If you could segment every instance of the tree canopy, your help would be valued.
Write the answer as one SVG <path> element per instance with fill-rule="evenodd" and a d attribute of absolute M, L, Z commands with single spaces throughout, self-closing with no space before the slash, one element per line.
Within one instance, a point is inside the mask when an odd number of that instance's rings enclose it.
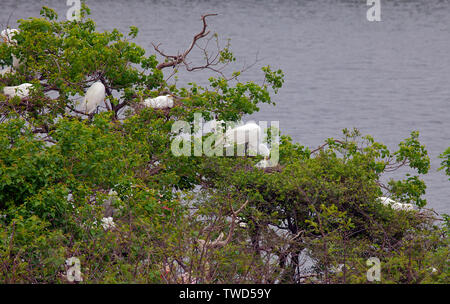
<path fill-rule="evenodd" d="M 202 16 L 202 28 L 185 52 L 175 56 L 166 54 L 155 44 L 153 55 L 133 42 L 139 30 L 131 25 L 128 35 L 118 31 L 98 32 L 94 21 L 89 18 L 89 8 L 83 4 L 80 21 L 59 21 L 55 11 L 44 6 L 40 17 L 18 20 L 19 32 L 13 36 L 15 43 L 0 43 L 0 66 L 11 66 L 15 57 L 21 65 L 0 76 L 0 90 L 28 82 L 33 86 L 27 97 L 0 95 L 0 282 L 66 283 L 69 257 L 79 257 L 83 283 L 145 282 L 155 283 L 367 283 L 367 259 L 375 257 L 381 260 L 381 283 L 449 283 L 448 217 L 426 208 L 424 175 L 430 170 L 430 161 L 426 149 L 419 141 L 419 133 L 414 131 L 392 151 L 369 135 L 363 135 L 357 130 L 343 130 L 342 139 L 329 138 L 316 150 L 293 142 L 288 135 L 279 135 L 279 143 L 272 142 L 271 147 L 279 152 L 279 163 L 263 170 L 254 166 L 262 157 L 239 156 L 173 155 L 171 145 L 175 137 L 172 126 L 180 120 L 195 126 L 195 114 L 199 113 L 207 120 L 239 122 L 248 115 L 258 111 L 261 104 L 274 104 L 272 98 L 283 86 L 284 72 L 267 66 L 262 68 L 263 83 L 241 82 L 239 77 L 246 69 L 226 75 L 222 67 L 236 60 L 229 44 L 212 52 L 203 43 L 199 49 L 205 56 L 205 65 L 191 66 L 186 59 L 199 41 L 218 42 L 220 37 L 207 31 L 209 15 Z M 205 87 L 192 82 L 182 88 L 170 82 L 170 77 L 181 68 L 216 72 Z M 106 87 L 106 99 L 94 113 L 85 113 L 79 105 L 87 89 L 98 80 Z M 174 108 L 160 109 L 142 106 L 142 100 L 165 94 L 176 97 Z M 381 202 L 381 195 L 414 206 L 414 210 L 398 210 Z M 403 179 L 391 179 L 384 185 L 380 179 L 403 167 L 410 169 Z M 442 154 L 442 166 L 450 177 L 450 149 Z M 189 142 L 189 148 L 195 149 L 195 140 Z"/>

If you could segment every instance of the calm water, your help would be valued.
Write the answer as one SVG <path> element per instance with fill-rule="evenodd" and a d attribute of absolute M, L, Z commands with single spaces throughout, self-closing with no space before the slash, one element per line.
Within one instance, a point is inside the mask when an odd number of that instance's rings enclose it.
<path fill-rule="evenodd" d="M 356 127 L 366 134 L 370 134 L 393 149 L 415 129 L 421 132 L 421 140 L 426 146 L 432 159 L 432 170 L 426 178 L 428 205 L 440 212 L 450 213 L 450 183 L 444 173 L 436 171 L 439 165 L 438 157 L 450 144 L 450 1 L 426 0 L 421 1 L 381 0 L 381 22 L 367 22 L 365 0 L 270 1 L 266 0 L 204 1 L 125 1 L 87 0 L 100 31 L 115 28 L 126 32 L 131 25 L 139 26 L 140 32 L 136 42 L 152 52 L 151 42 L 160 43 L 165 51 L 175 53 L 189 45 L 193 33 L 198 32 L 201 26 L 199 15 L 218 12 L 219 16 L 209 19 L 210 28 L 224 38 L 231 38 L 232 48 L 239 62 L 253 62 L 257 53 L 261 63 L 245 73 L 248 79 L 261 80 L 260 66 L 269 64 L 283 70 L 286 76 L 285 86 L 275 97 L 278 106 L 263 106 L 260 112 L 247 118 L 267 121 L 278 120 L 283 133 L 291 135 L 294 141 L 313 148 L 319 146 L 327 137 L 339 137 L 342 129 Z M 67 11 L 66 0 L 38 1 L 1 0 L 0 22 L 4 25 L 12 12 L 10 25 L 15 26 L 14 20 L 38 15 L 41 6 L 46 5 L 56 9 L 63 19 Z M 202 73 L 180 74 L 180 85 L 193 80 L 202 83 L 208 78 Z M 192 56 L 193 62 L 200 57 Z"/>

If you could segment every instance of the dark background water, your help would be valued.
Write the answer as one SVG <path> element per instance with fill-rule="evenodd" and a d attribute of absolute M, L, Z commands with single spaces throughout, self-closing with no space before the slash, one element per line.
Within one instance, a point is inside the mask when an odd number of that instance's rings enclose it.
<path fill-rule="evenodd" d="M 276 106 L 262 106 L 260 112 L 245 119 L 279 121 L 282 132 L 291 135 L 293 140 L 311 148 L 317 147 L 328 137 L 339 137 L 343 128 L 357 128 L 393 149 L 414 130 L 420 131 L 420 139 L 426 146 L 432 160 L 431 172 L 424 178 L 428 186 L 426 197 L 430 206 L 441 212 L 450 213 L 450 183 L 442 171 L 438 173 L 439 161 L 438 157 L 450 144 L 450 1 L 428 0 L 417 1 L 381 0 L 381 22 L 368 22 L 366 18 L 366 0 L 281 0 L 277 1 L 261 0 L 148 1 L 142 0 L 119 1 L 87 0 L 99 30 L 110 30 L 114 28 L 127 32 L 130 25 L 136 25 L 140 30 L 136 42 L 152 52 L 151 42 L 160 43 L 165 51 L 175 53 L 184 49 L 190 42 L 193 35 L 201 29 L 200 16 L 206 13 L 216 13 L 220 15 L 209 19 L 210 28 L 224 39 L 231 38 L 232 48 L 240 64 L 253 62 L 257 53 L 261 62 L 247 72 L 244 79 L 262 81 L 261 65 L 270 65 L 285 72 L 285 85 L 275 97 Z M 10 26 L 16 26 L 15 20 L 39 15 L 40 6 L 46 5 L 54 8 L 64 20 L 67 9 L 66 0 L 35 1 L 1 0 L 0 23 L 5 24 L 11 14 Z M 209 75 L 202 73 L 180 73 L 179 85 L 192 81 L 204 83 Z M 191 57 L 193 61 L 200 58 L 198 52 Z"/>

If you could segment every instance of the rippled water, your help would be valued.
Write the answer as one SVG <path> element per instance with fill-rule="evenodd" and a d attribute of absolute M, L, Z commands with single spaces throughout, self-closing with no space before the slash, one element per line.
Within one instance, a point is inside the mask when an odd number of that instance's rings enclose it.
<path fill-rule="evenodd" d="M 161 43 L 165 51 L 174 53 L 185 48 L 201 26 L 199 16 L 206 13 L 216 13 L 220 15 L 209 19 L 210 28 L 224 38 L 231 38 L 232 48 L 239 62 L 252 63 L 257 53 L 261 63 L 245 73 L 248 79 L 261 80 L 260 66 L 269 64 L 283 70 L 286 76 L 285 86 L 274 98 L 278 106 L 263 106 L 260 112 L 247 119 L 279 122 L 283 133 L 290 134 L 295 141 L 310 147 L 316 147 L 329 137 L 339 137 L 342 129 L 356 127 L 366 134 L 370 134 L 393 149 L 415 129 L 421 132 L 421 140 L 426 146 L 432 159 L 432 170 L 426 177 L 428 205 L 440 212 L 450 213 L 450 183 L 443 172 L 436 172 L 439 165 L 438 156 L 450 143 L 450 1 L 429 0 L 425 1 L 381 0 L 381 22 L 367 22 L 365 0 L 321 0 L 299 1 L 289 0 L 271 1 L 267 0 L 203 1 L 125 1 L 87 0 L 100 31 L 115 28 L 126 32 L 131 25 L 139 26 L 140 32 L 136 42 L 152 52 L 151 42 Z M 0 23 L 5 24 L 10 14 L 12 27 L 16 19 L 38 16 L 40 7 L 46 5 L 56 9 L 63 19 L 67 11 L 66 0 L 38 1 L 1 0 Z M 180 75 L 180 84 L 191 81 L 204 82 L 207 76 L 201 72 Z"/>

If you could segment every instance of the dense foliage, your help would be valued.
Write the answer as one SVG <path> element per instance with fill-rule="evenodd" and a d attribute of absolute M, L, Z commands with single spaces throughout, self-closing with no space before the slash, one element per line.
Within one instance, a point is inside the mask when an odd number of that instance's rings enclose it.
<path fill-rule="evenodd" d="M 89 9 L 83 5 L 81 21 L 59 21 L 55 11 L 45 7 L 41 11 L 42 17 L 18 21 L 20 32 L 15 37 L 16 45 L 0 44 L 0 66 L 12 65 L 12 54 L 22 62 L 16 73 L 8 73 L 0 78 L 0 89 L 26 82 L 34 84 L 31 95 L 26 98 L 0 96 L 0 283 L 67 283 L 67 258 L 79 257 L 83 283 L 319 283 L 367 283 L 367 258 L 376 257 L 381 261 L 381 283 L 449 283 L 449 219 L 425 208 L 425 184 L 421 178 L 430 169 L 430 159 L 416 132 L 400 143 L 396 152 L 355 130 L 344 130 L 342 138 L 328 140 L 316 151 L 292 142 L 289 136 L 281 136 L 279 145 L 272 144 L 279 152 L 279 165 L 263 170 L 254 166 L 262 157 L 174 156 L 170 149 L 174 136 L 171 125 L 182 120 L 194 124 L 194 113 L 201 113 L 205 119 L 236 121 L 258 110 L 261 103 L 272 104 L 271 96 L 283 86 L 283 72 L 266 67 L 262 69 L 263 83 L 239 82 L 239 71 L 227 78 L 221 74 L 210 78 L 208 87 L 191 83 L 185 87 L 179 87 L 166 81 L 155 54 L 147 56 L 145 50 L 131 41 L 139 32 L 132 26 L 127 36 L 117 31 L 99 33 L 89 16 Z M 88 116 L 79 110 L 79 100 L 94 81 L 101 81 L 106 87 L 107 98 L 101 110 Z M 167 92 L 179 97 L 174 108 L 160 110 L 140 106 L 142 99 L 160 95 Z M 376 199 L 381 196 L 388 196 L 403 203 L 414 204 L 415 210 L 395 210 Z M 408 167 L 410 172 L 402 179 L 383 184 L 380 178 L 402 167 Z M 235 60 L 228 47 L 218 52 L 219 63 L 226 64 Z M 445 172 L 450 175 L 450 150 L 442 155 Z M 108 227 L 103 220 L 111 217 L 115 223 Z"/>

